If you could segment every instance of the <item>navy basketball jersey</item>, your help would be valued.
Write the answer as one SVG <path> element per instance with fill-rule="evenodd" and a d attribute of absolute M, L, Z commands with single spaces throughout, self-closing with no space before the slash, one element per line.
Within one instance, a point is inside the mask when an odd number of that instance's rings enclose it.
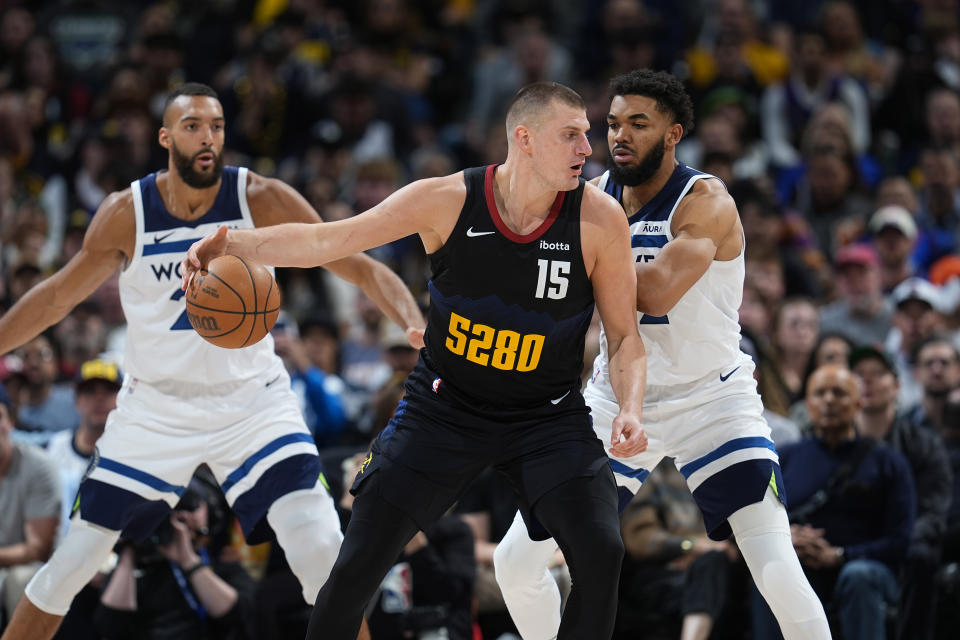
<path fill-rule="evenodd" d="M 180 264 L 192 243 L 223 225 L 233 228 L 254 228 L 246 197 L 247 168 L 224 167 L 219 191 L 212 208 L 199 219 L 188 221 L 174 217 L 167 209 L 157 187 L 157 172 L 131 183 L 136 220 L 136 243 L 133 257 L 119 277 L 120 299 L 127 321 L 124 367 L 128 375 L 150 382 L 169 380 L 207 385 L 244 380 L 269 372 L 276 363 L 271 335 L 244 349 L 223 349 L 202 339 L 192 328 L 188 320 L 180 282 Z"/>
<path fill-rule="evenodd" d="M 493 182 L 496 165 L 465 170 L 466 199 L 458 220 L 445 245 L 430 256 L 433 274 L 429 286 L 431 297 L 428 327 L 425 338 L 428 363 L 458 395 L 492 407 L 533 407 L 562 397 L 572 389 L 579 389 L 585 336 L 594 308 L 593 290 L 584 265 L 581 246 L 580 209 L 584 182 L 572 191 L 559 192 L 547 217 L 537 229 L 523 237 L 511 231 L 501 218 L 494 199 Z"/>

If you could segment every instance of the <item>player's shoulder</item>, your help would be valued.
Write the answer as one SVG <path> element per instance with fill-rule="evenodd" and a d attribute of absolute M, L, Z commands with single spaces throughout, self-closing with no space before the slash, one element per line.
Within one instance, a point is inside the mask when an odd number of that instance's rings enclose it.
<path fill-rule="evenodd" d="M 402 197 L 404 203 L 417 203 L 421 208 L 435 213 L 444 212 L 460 212 L 466 199 L 467 188 L 463 170 L 455 173 L 444 176 L 424 178 L 412 182 L 397 192 L 398 197 Z M 391 202 L 390 197 L 385 203 Z"/>
<path fill-rule="evenodd" d="M 591 182 L 584 182 L 581 209 L 581 215 L 584 220 L 598 222 L 624 220 L 624 212 L 618 201 Z"/>
<path fill-rule="evenodd" d="M 706 176 L 694 182 L 684 200 L 695 201 L 703 203 L 710 203 L 716 206 L 734 206 L 734 201 L 732 197 L 724 184 L 720 179 L 713 176 Z"/>

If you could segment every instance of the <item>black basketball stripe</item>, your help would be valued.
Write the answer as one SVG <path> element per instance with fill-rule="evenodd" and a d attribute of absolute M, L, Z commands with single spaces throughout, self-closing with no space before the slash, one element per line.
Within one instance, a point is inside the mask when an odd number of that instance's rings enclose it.
<path fill-rule="evenodd" d="M 233 256 L 243 265 L 247 272 L 250 279 L 253 295 L 254 318 L 247 338 L 241 343 L 240 347 L 246 347 L 252 337 L 256 324 L 255 316 L 258 309 L 258 293 L 255 279 L 249 266 L 243 259 L 238 256 Z"/>
<path fill-rule="evenodd" d="M 265 300 L 265 304 L 269 303 L 270 297 L 275 283 L 274 282 L 273 278 L 271 278 L 269 288 Z M 267 325 L 267 313 L 265 312 L 262 319 L 265 334 L 271 330 Z"/>
<path fill-rule="evenodd" d="M 218 313 L 234 315 L 250 315 L 254 316 L 259 315 L 263 315 L 279 311 L 281 307 L 275 307 L 271 309 L 266 309 L 262 311 L 238 311 L 224 310 L 217 308 L 196 304 L 195 302 L 188 300 L 187 302 L 192 306 L 197 309 L 216 312 Z"/>

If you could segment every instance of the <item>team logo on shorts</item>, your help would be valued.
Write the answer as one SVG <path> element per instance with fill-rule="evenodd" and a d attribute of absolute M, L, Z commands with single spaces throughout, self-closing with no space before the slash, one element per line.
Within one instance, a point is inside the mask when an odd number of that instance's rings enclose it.
<path fill-rule="evenodd" d="M 361 464 L 358 474 L 362 475 L 369 464 L 372 460 L 373 455 L 371 451 L 367 456 Z"/>
<path fill-rule="evenodd" d="M 438 377 L 433 381 L 432 385 L 432 389 L 434 393 L 438 393 L 438 390 L 440 385 L 442 381 L 442 379 Z"/>

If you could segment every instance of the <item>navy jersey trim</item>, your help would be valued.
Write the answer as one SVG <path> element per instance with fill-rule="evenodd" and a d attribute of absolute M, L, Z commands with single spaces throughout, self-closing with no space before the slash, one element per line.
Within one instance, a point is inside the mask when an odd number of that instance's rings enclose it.
<path fill-rule="evenodd" d="M 219 191 L 209 210 L 201 216 L 193 220 L 186 220 L 176 217 L 169 212 L 158 189 L 156 182 L 159 172 L 151 174 L 139 180 L 144 214 L 144 232 L 148 233 L 183 227 L 196 228 L 202 224 L 235 221 L 239 218 L 240 205 L 237 187 L 239 167 L 227 166 L 222 171 Z M 146 252 L 147 244 L 144 244 L 145 255 L 151 255 Z"/>
<path fill-rule="evenodd" d="M 530 243 L 540 238 L 552 225 L 556 219 L 563 204 L 566 192 L 562 191 L 558 192 L 553 204 L 546 219 L 531 233 L 524 235 L 518 234 L 509 229 L 503 221 L 495 201 L 493 180 L 495 170 L 498 165 L 489 165 L 486 169 L 484 179 L 484 192 L 487 206 L 491 219 L 498 230 L 508 239 L 517 243 Z"/>

